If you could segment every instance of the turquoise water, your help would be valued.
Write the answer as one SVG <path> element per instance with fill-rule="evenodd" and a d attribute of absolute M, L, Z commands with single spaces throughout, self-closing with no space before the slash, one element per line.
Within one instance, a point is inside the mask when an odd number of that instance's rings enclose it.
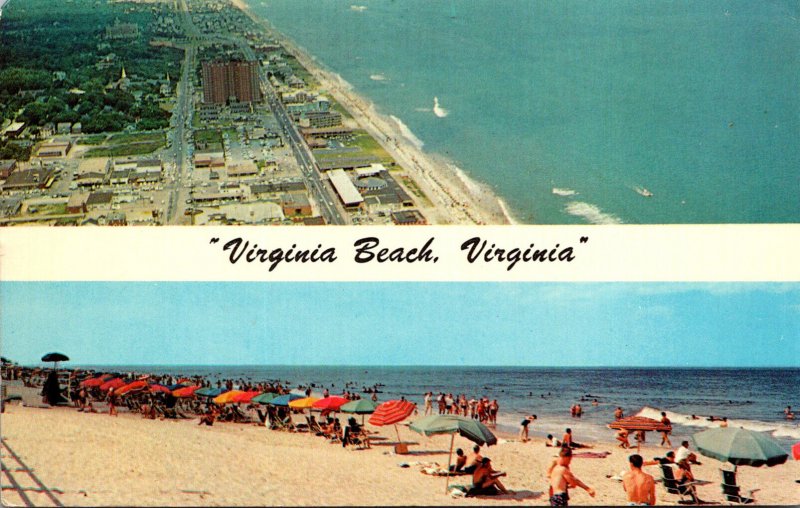
<path fill-rule="evenodd" d="M 377 105 L 381 112 L 399 117 L 425 145 L 425 151 L 449 157 L 470 176 L 491 186 L 522 223 L 747 223 L 800 222 L 800 5 L 796 2 L 699 1 L 689 2 L 625 1 L 603 2 L 567 0 L 559 2 L 504 0 L 490 2 L 409 0 L 359 0 L 363 10 L 351 9 L 351 2 L 308 0 L 251 0 L 251 7 Z M 440 118 L 432 112 L 434 96 L 449 114 Z M 647 188 L 654 196 L 644 198 L 636 189 Z"/>

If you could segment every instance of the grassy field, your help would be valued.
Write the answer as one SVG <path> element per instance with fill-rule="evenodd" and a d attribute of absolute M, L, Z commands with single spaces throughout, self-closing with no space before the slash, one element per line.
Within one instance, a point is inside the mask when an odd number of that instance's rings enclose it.
<path fill-rule="evenodd" d="M 412 194 L 418 198 L 423 206 L 433 206 L 433 204 L 428 198 L 422 191 L 414 180 L 407 176 L 401 176 L 400 179 L 405 188 L 409 190 Z"/>
<path fill-rule="evenodd" d="M 196 130 L 194 133 L 194 140 L 196 144 L 204 143 L 217 144 L 222 144 L 221 132 L 218 130 L 210 129 L 205 130 Z"/>
<path fill-rule="evenodd" d="M 356 130 L 352 135 L 347 138 L 340 138 L 336 139 L 346 148 L 355 149 L 344 153 L 328 152 L 325 150 L 314 150 L 314 155 L 321 161 L 330 161 L 342 158 L 373 158 L 378 162 L 386 166 L 394 165 L 394 161 L 390 155 L 386 152 L 381 145 L 365 131 L 361 130 Z"/>
<path fill-rule="evenodd" d="M 91 135 L 86 135 L 78 139 L 76 143 L 82 145 L 100 145 L 104 143 L 108 136 L 107 134 L 93 134 Z"/>
<path fill-rule="evenodd" d="M 152 153 L 160 149 L 165 146 L 166 142 L 165 137 L 157 141 L 145 141 L 120 144 L 107 145 L 90 149 L 85 154 L 86 157 L 114 157 L 136 155 L 143 155 Z"/>

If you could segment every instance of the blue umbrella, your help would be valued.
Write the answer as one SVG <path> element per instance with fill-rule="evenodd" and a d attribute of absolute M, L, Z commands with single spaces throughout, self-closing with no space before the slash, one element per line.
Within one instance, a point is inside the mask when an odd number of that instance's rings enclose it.
<path fill-rule="evenodd" d="M 276 406 L 288 406 L 290 401 L 306 398 L 302 395 L 291 393 L 283 395 L 277 397 L 268 402 L 268 404 Z"/>
<path fill-rule="evenodd" d="M 226 392 L 227 390 L 221 388 L 217 388 L 205 387 L 207 388 L 202 388 L 193 392 L 197 395 L 213 398 L 221 394 Z"/>

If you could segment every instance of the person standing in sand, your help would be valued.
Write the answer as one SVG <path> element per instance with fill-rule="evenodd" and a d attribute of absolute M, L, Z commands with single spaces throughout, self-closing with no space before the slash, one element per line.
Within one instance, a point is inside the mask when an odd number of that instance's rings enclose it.
<path fill-rule="evenodd" d="M 572 457 L 572 453 L 571 449 L 565 447 L 560 450 L 558 458 L 548 471 L 548 475 L 550 486 L 550 506 L 568 506 L 569 497 L 568 490 L 571 487 L 582 487 L 592 498 L 596 494 L 594 489 L 586 485 L 573 474 L 569 468 Z"/>
<path fill-rule="evenodd" d="M 655 481 L 652 475 L 642 472 L 643 459 L 639 454 L 634 454 L 629 457 L 630 471 L 624 475 L 622 480 L 623 488 L 626 492 L 628 501 L 630 505 L 655 505 L 656 501 L 655 490 Z"/>
<path fill-rule="evenodd" d="M 669 436 L 670 430 L 666 430 L 661 432 L 662 436 L 661 446 L 666 446 L 671 448 L 671 441 L 669 440 Z M 671 428 L 671 422 L 667 416 L 665 412 L 661 412 L 661 423 Z"/>
<path fill-rule="evenodd" d="M 520 438 L 520 442 L 525 442 L 529 441 L 529 424 L 535 420 L 536 420 L 537 416 L 532 414 L 521 421 Z"/>
<path fill-rule="evenodd" d="M 425 396 L 424 397 L 424 416 L 426 416 L 430 414 L 432 414 L 432 392 L 426 392 Z"/>

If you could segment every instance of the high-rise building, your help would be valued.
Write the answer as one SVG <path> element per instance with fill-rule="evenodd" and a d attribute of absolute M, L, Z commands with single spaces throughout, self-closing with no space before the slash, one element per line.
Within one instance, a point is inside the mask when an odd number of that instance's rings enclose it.
<path fill-rule="evenodd" d="M 258 63 L 254 61 L 232 61 L 228 62 L 202 62 L 203 84 L 203 103 L 225 104 L 230 100 L 236 102 L 260 102 L 262 97 L 259 84 Z"/>

